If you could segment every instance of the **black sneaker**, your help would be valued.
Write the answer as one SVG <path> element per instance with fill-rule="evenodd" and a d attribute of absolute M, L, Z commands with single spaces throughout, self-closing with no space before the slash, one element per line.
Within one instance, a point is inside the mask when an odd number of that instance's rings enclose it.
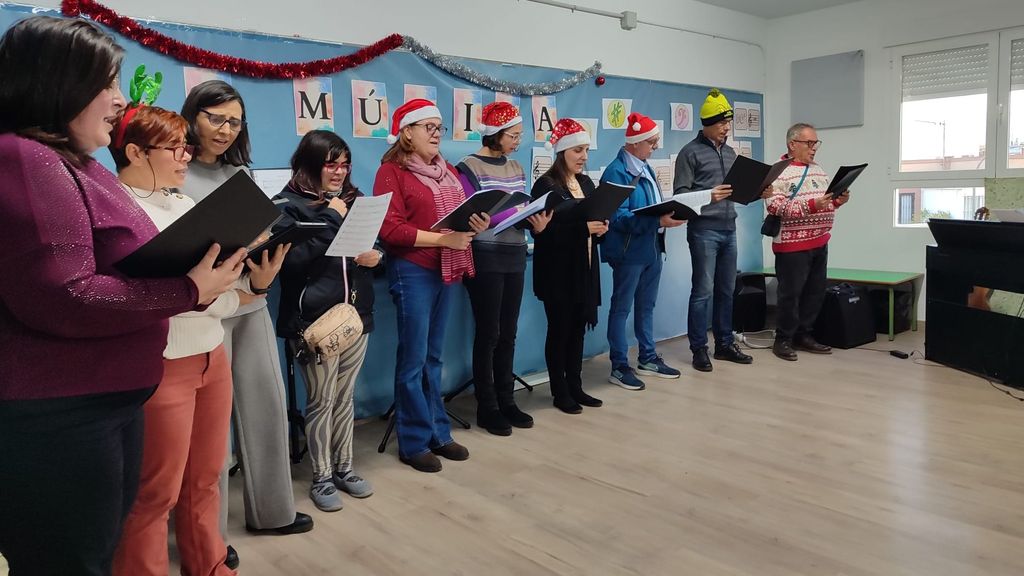
<path fill-rule="evenodd" d="M 573 400 L 574 400 L 579 404 L 586 407 L 600 407 L 604 404 L 600 399 L 593 397 L 581 390 L 576 391 L 571 391 L 570 394 Z"/>
<path fill-rule="evenodd" d="M 772 350 L 775 355 L 781 359 L 789 361 L 795 361 L 798 359 L 797 354 L 793 349 L 791 342 L 789 340 L 775 339 Z"/>
<path fill-rule="evenodd" d="M 532 428 L 534 425 L 534 419 L 528 414 L 524 412 L 515 404 L 500 407 L 501 412 L 511 426 L 518 428 Z"/>
<path fill-rule="evenodd" d="M 236 570 L 240 564 L 240 560 L 238 555 L 236 551 L 232 546 L 228 545 L 226 548 L 226 558 L 224 562 L 225 566 L 232 570 Z"/>
<path fill-rule="evenodd" d="M 693 351 L 693 359 L 692 364 L 694 369 L 703 372 L 710 372 L 713 370 L 713 366 L 708 355 L 708 351 L 707 347 L 702 347 Z"/>
<path fill-rule="evenodd" d="M 735 343 L 727 347 L 720 349 L 716 347 L 714 358 L 717 360 L 721 360 L 728 361 L 740 364 L 752 364 L 753 360 L 752 356 L 746 354 L 742 352 L 737 344 Z"/>

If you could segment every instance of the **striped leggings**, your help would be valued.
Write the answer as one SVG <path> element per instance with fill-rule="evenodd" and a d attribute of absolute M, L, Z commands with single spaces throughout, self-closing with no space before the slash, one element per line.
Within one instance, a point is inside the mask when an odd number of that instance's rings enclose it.
<path fill-rule="evenodd" d="M 325 360 L 320 365 L 313 361 L 302 366 L 307 389 L 306 424 L 306 435 L 315 479 L 329 478 L 334 470 L 341 475 L 352 470 L 352 452 L 354 409 L 353 397 L 356 379 L 364 360 L 367 348 L 368 334 L 363 334 L 350 348 L 337 357 Z"/>

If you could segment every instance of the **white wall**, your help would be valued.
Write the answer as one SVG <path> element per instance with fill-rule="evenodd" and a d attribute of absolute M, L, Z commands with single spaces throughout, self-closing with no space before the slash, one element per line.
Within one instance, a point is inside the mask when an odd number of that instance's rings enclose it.
<path fill-rule="evenodd" d="M 819 130 L 819 137 L 824 143 L 816 159 L 830 171 L 842 164 L 869 162 L 871 166 L 854 185 L 850 203 L 841 210 L 830 246 L 830 266 L 924 272 L 925 245 L 934 242 L 927 228 L 893 228 L 893 185 L 888 176 L 896 109 L 889 67 L 889 51 L 883 47 L 1024 25 L 1024 4 L 1019 0 L 863 0 L 855 3 L 770 21 L 767 25 L 767 81 L 765 93 L 766 157 L 777 157 L 785 151 L 784 134 L 787 127 L 800 119 L 790 117 L 791 98 L 813 98 L 814 94 L 790 94 L 790 69 L 791 61 L 862 49 L 865 55 L 865 100 L 863 127 Z M 765 264 L 772 262 L 770 246 L 766 243 Z"/>
<path fill-rule="evenodd" d="M 635 31 L 623 31 L 615 19 L 582 13 L 520 0 L 445 0 L 430 2 L 407 0 L 334 0 L 293 0 L 287 3 L 233 0 L 104 0 L 104 4 L 126 16 L 359 44 L 367 44 L 394 32 L 413 36 L 439 53 L 518 63 L 581 70 L 600 60 L 609 74 L 764 92 L 764 71 L 763 53 L 758 47 L 641 24 Z M 636 11 L 639 19 L 762 43 L 763 19 L 687 0 L 577 0 L 573 3 L 611 12 Z M 48 7 L 59 7 L 59 0 L 21 0 Z"/>

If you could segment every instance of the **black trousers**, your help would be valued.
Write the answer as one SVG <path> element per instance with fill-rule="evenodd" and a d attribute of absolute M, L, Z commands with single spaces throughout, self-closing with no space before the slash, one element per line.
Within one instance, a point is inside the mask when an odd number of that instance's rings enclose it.
<path fill-rule="evenodd" d="M 585 333 L 587 321 L 584 305 L 545 301 L 544 306 L 548 324 L 545 348 L 545 355 L 549 376 L 551 393 L 556 400 L 568 400 L 571 396 L 571 391 L 582 391 L 581 375 Z"/>
<path fill-rule="evenodd" d="M 514 379 L 513 366 L 516 335 L 526 273 L 477 272 L 475 278 L 465 281 L 475 320 L 475 333 L 473 351 L 473 379 L 476 398 L 480 409 L 491 409 L 513 404 Z"/>
<path fill-rule="evenodd" d="M 790 341 L 803 335 L 813 333 L 815 323 L 823 302 L 826 285 L 828 250 L 826 246 L 810 250 L 775 254 L 775 263 L 778 285 L 776 338 Z"/>
<path fill-rule="evenodd" d="M 55 399 L 0 402 L 0 550 L 9 564 L 10 576 L 109 576 L 113 556 L 120 539 L 124 520 L 134 502 L 138 487 L 142 455 L 143 417 L 142 405 L 154 389 Z"/>

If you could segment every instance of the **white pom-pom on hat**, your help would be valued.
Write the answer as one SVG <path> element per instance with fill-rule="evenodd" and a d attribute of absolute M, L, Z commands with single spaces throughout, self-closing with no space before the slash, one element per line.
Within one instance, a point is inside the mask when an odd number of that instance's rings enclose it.
<path fill-rule="evenodd" d="M 641 124 L 638 122 L 634 122 L 632 125 L 633 130 L 635 131 L 639 131 L 641 128 Z"/>
<path fill-rule="evenodd" d="M 546 140 L 548 141 L 545 141 L 544 148 L 549 151 L 553 150 L 553 146 L 550 140 Z"/>
<path fill-rule="evenodd" d="M 396 135 L 392 134 L 388 134 L 387 138 L 386 136 L 386 141 L 390 144 L 394 144 L 396 143 L 398 139 Z"/>

